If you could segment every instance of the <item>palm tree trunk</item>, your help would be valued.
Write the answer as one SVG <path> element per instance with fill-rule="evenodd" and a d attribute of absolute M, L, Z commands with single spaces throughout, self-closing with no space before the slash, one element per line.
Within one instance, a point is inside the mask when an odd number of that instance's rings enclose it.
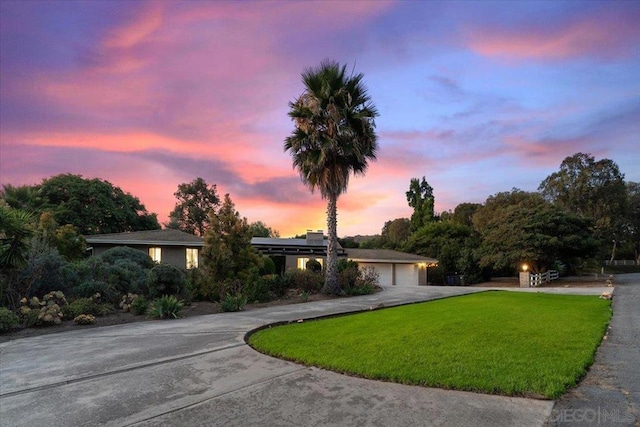
<path fill-rule="evenodd" d="M 339 295 L 340 291 L 338 280 L 337 251 L 337 196 L 332 194 L 328 198 L 327 216 L 328 234 L 327 255 L 327 259 L 325 275 L 325 283 L 321 291 L 327 294 L 331 293 Z"/>

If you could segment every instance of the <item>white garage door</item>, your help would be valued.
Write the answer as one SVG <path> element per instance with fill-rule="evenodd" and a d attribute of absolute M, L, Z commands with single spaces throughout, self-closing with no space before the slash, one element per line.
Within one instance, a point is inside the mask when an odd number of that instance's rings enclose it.
<path fill-rule="evenodd" d="M 419 283 L 418 278 L 418 267 L 414 264 L 395 264 L 396 272 L 396 286 L 418 286 Z"/>
<path fill-rule="evenodd" d="M 392 286 L 392 264 L 369 263 L 363 262 L 359 262 L 359 268 L 362 269 L 369 267 L 373 267 L 379 275 L 379 279 L 380 285 L 385 286 Z"/>

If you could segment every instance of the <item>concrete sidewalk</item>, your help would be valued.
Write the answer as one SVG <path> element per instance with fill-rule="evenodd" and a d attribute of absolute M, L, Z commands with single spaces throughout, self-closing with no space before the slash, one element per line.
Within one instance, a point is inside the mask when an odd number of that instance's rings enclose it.
<path fill-rule="evenodd" d="M 22 339 L 0 344 L 0 425 L 7 426 L 173 425 L 177 426 L 254 425 L 282 426 L 371 425 L 542 426 L 551 414 L 554 402 L 398 385 L 350 377 L 319 369 L 306 367 L 259 354 L 246 345 L 243 338 L 247 331 L 269 323 L 364 310 L 384 304 L 390 306 L 483 291 L 488 288 L 444 287 L 388 288 L 374 295 L 267 308 L 248 312 L 227 313 L 163 322 L 145 322 L 69 332 Z M 545 288 L 534 291 L 565 293 L 600 294 L 605 288 Z"/>

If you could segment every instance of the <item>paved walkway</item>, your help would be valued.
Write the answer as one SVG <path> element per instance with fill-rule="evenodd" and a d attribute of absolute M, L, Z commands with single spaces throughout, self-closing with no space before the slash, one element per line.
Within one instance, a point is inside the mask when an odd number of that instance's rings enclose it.
<path fill-rule="evenodd" d="M 0 344 L 0 425 L 5 426 L 96 426 L 148 426 L 155 425 L 192 426 L 238 425 L 295 426 L 367 425 L 376 426 L 542 426 L 550 415 L 555 402 L 399 385 L 349 377 L 319 369 L 306 367 L 259 354 L 246 345 L 243 338 L 247 331 L 265 324 L 368 309 L 382 304 L 388 306 L 484 291 L 482 288 L 450 287 L 391 288 L 375 295 L 268 308 L 246 312 L 220 314 L 163 322 L 146 322 L 83 330 L 21 339 Z M 547 292 L 600 294 L 604 288 L 559 288 L 543 290 Z"/>
<path fill-rule="evenodd" d="M 613 316 L 606 339 L 598 349 L 594 364 L 579 385 L 564 396 L 557 402 L 551 415 L 549 424 L 553 426 L 640 426 L 640 274 L 618 275 L 613 302 Z"/>

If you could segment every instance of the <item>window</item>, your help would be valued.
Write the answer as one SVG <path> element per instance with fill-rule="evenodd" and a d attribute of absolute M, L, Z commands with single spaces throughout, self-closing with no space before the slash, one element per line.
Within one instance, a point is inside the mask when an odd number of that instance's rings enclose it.
<path fill-rule="evenodd" d="M 297 268 L 302 270 L 306 269 L 306 265 L 308 261 L 309 263 L 310 258 L 298 258 L 297 261 Z M 314 258 L 315 261 L 319 262 L 322 267 L 324 268 L 323 259 L 321 258 Z"/>
<path fill-rule="evenodd" d="M 192 248 L 187 248 L 186 251 L 186 265 L 187 269 L 198 268 L 198 249 Z"/>
<path fill-rule="evenodd" d="M 161 248 L 157 247 L 152 247 L 150 248 L 149 249 L 149 255 L 152 259 L 154 262 L 159 263 L 161 262 Z"/>

